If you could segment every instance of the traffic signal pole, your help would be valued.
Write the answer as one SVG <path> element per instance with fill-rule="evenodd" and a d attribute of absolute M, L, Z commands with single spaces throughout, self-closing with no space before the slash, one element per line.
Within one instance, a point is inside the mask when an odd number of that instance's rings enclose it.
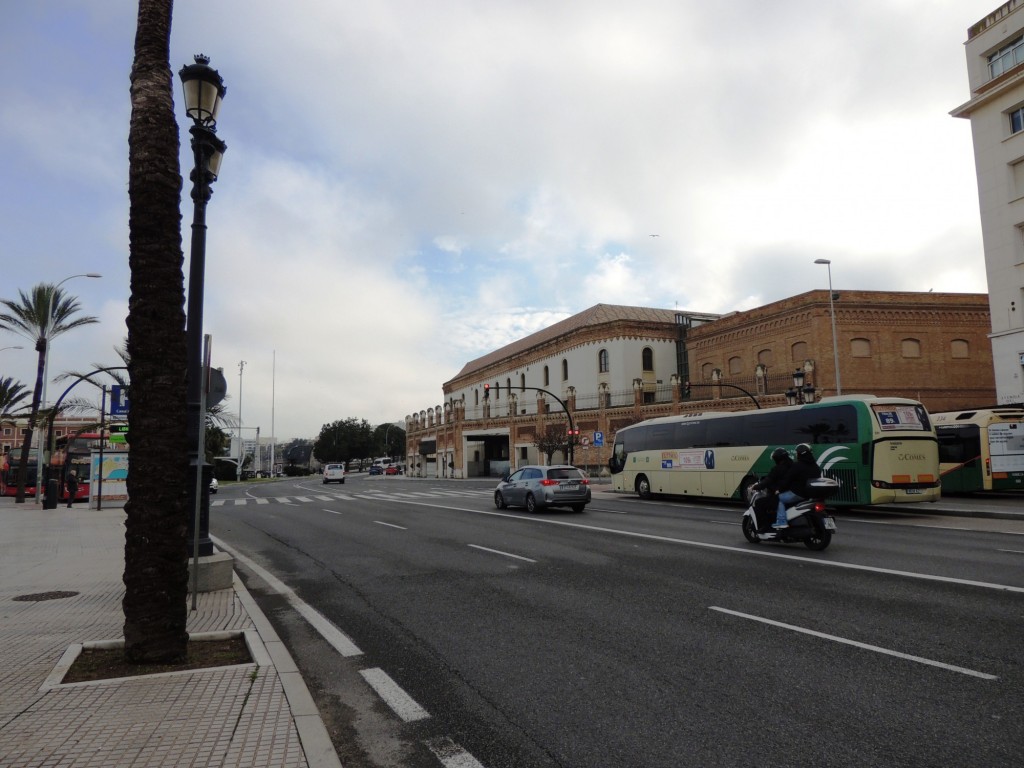
<path fill-rule="evenodd" d="M 569 425 L 567 447 L 568 445 L 568 463 L 573 465 L 574 455 L 574 436 L 579 434 L 575 427 L 572 415 L 565 402 L 555 394 L 545 389 L 541 388 L 526 386 L 519 386 L 519 391 L 529 390 L 543 393 L 555 399 L 562 407 L 567 417 Z M 484 399 L 489 401 L 490 384 L 484 383 Z M 500 384 L 495 386 L 495 390 L 500 397 Z M 511 394 L 512 388 L 508 386 L 509 394 Z"/>

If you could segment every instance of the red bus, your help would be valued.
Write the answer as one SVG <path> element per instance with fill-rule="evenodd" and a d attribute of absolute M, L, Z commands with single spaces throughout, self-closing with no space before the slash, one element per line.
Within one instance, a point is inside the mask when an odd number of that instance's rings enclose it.
<path fill-rule="evenodd" d="M 75 501 L 88 500 L 90 471 L 91 452 L 94 448 L 98 448 L 101 437 L 98 433 L 87 432 L 57 438 L 49 466 L 47 477 L 59 480 L 59 501 L 67 502 L 68 498 L 65 482 L 67 472 L 74 471 L 79 481 Z M 0 469 L 0 496 L 15 496 L 17 492 L 17 479 L 20 449 L 15 449 L 3 456 L 3 463 Z M 35 449 L 30 449 L 27 469 L 25 492 L 26 496 L 36 496 L 37 453 Z"/>

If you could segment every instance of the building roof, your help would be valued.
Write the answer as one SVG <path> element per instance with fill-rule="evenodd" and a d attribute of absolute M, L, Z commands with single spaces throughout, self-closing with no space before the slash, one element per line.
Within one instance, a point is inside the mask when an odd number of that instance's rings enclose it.
<path fill-rule="evenodd" d="M 708 321 L 719 316 L 713 314 L 651 308 L 603 304 L 598 304 L 592 307 L 467 363 L 453 379 L 453 381 L 486 368 L 494 364 L 578 331 L 585 328 L 619 322 L 646 322 L 660 325 L 676 323 L 679 315 L 694 316 Z"/>

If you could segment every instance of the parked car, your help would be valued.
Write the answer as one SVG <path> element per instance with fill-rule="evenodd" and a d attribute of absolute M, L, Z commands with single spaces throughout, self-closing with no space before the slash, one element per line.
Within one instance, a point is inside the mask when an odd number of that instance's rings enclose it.
<path fill-rule="evenodd" d="M 323 475 L 323 484 L 327 484 L 331 482 L 336 482 L 344 484 L 345 480 L 346 468 L 344 464 L 328 464 L 324 466 Z"/>
<path fill-rule="evenodd" d="M 523 506 L 530 512 L 549 507 L 569 507 L 575 512 L 582 512 L 591 500 L 589 480 L 582 471 L 570 465 L 541 466 L 532 465 L 522 467 L 502 480 L 494 492 L 494 503 L 499 510 L 511 506 Z"/>
<path fill-rule="evenodd" d="M 209 493 L 213 494 L 217 493 L 219 489 L 219 484 L 217 478 L 213 477 L 210 482 L 209 489 Z"/>
<path fill-rule="evenodd" d="M 395 465 L 390 465 L 385 470 L 385 475 L 396 475 L 400 474 L 399 468 Z"/>
<path fill-rule="evenodd" d="M 370 475 L 379 475 L 383 474 L 384 470 L 382 466 L 377 464 L 374 464 L 369 468 L 368 473 Z"/>

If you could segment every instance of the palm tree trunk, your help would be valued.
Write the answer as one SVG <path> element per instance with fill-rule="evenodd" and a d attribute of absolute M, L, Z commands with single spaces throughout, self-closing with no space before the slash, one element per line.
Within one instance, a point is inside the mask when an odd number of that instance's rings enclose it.
<path fill-rule="evenodd" d="M 179 139 L 173 108 L 169 47 L 173 0 L 140 0 L 131 83 L 132 112 L 129 139 L 130 254 L 131 294 L 127 322 L 131 408 L 128 421 L 131 438 L 131 466 L 127 483 L 125 567 L 124 628 L 126 659 L 133 662 L 170 662 L 186 656 L 188 636 L 186 630 L 187 609 L 186 480 L 188 458 L 186 436 L 186 360 L 183 265 L 180 223 L 181 176 L 178 163 Z"/>
<path fill-rule="evenodd" d="M 23 439 L 19 460 L 19 469 L 16 490 L 15 503 L 21 504 L 25 503 L 26 493 L 26 485 L 29 453 L 41 404 L 41 395 L 44 376 L 47 342 L 46 338 L 41 338 L 36 345 L 38 353 L 37 372 L 36 380 L 31 403 L 29 419 L 26 433 Z M 41 477 L 36 477 L 36 500 L 39 501 L 42 497 L 41 490 Z"/>

